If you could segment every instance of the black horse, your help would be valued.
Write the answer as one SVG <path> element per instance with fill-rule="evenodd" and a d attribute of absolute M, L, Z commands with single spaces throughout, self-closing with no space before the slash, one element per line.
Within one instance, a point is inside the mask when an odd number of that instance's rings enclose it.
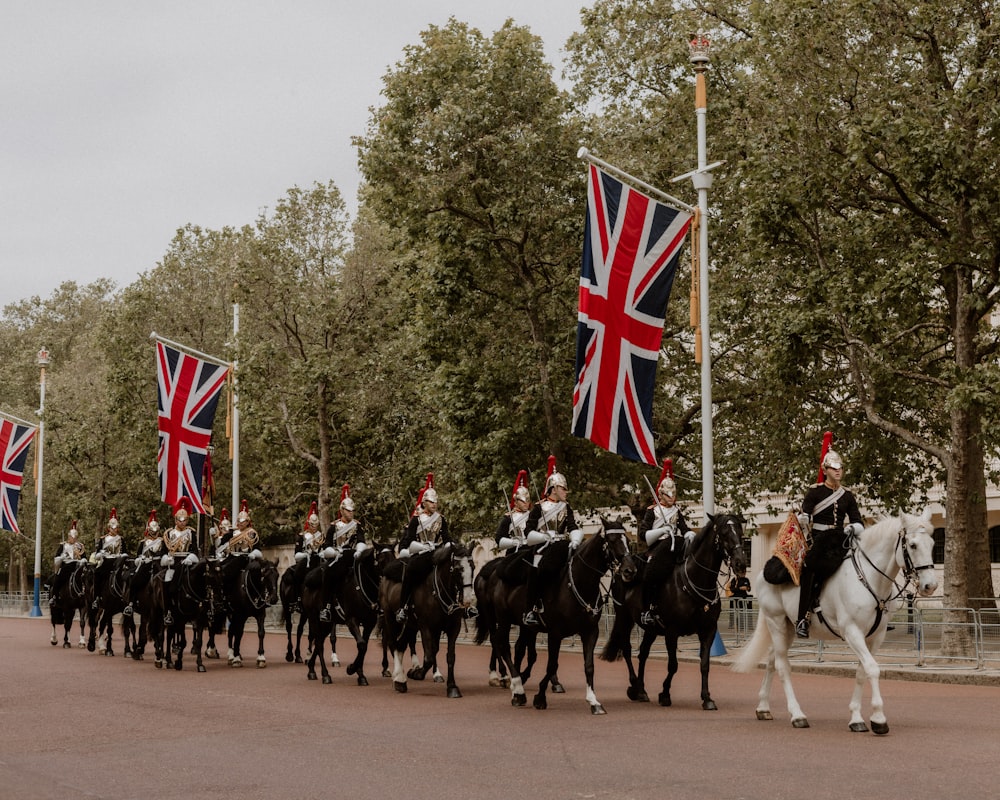
<path fill-rule="evenodd" d="M 124 610 L 128 601 L 129 589 L 135 570 L 134 561 L 125 553 L 113 555 L 106 555 L 95 571 L 95 582 L 100 588 L 95 590 L 95 598 L 97 617 L 96 631 L 97 637 L 97 653 L 113 657 L 113 618 Z M 135 628 L 130 617 L 123 617 L 122 628 L 125 656 L 132 655 L 136 643 Z M 91 637 L 95 636 L 93 627 Z"/>
<path fill-rule="evenodd" d="M 496 579 L 505 580 L 497 571 L 504 563 L 503 558 L 514 559 L 520 557 L 517 552 L 488 561 L 481 569 L 474 580 L 474 585 L 479 613 L 476 621 L 477 625 L 475 643 L 480 646 L 488 639 L 496 624 L 492 598 Z M 521 676 L 522 684 L 526 684 L 537 659 L 537 644 L 538 629 L 533 626 L 520 626 L 515 640 L 513 657 Z M 511 688 L 511 677 L 506 665 L 495 646 L 491 644 L 491 653 L 489 667 L 489 686 Z M 553 693 L 563 693 L 564 689 L 557 679 L 553 679 L 551 685 Z"/>
<path fill-rule="evenodd" d="M 278 577 L 277 562 L 261 558 L 250 558 L 239 572 L 234 584 L 226 588 L 225 599 L 229 618 L 228 641 L 228 662 L 231 667 L 242 667 L 241 643 L 246 622 L 251 618 L 257 621 L 258 649 L 256 664 L 259 669 L 267 666 L 264 650 L 265 620 L 268 607 L 275 604 L 278 598 Z"/>
<path fill-rule="evenodd" d="M 407 692 L 407 676 L 420 681 L 435 667 L 442 633 L 447 636 L 447 696 L 452 699 L 463 696 L 456 683 L 454 673 L 456 640 L 468 611 L 474 601 L 472 557 L 469 550 L 460 544 L 450 543 L 438 547 L 432 554 L 432 568 L 426 579 L 415 587 L 411 599 L 413 612 L 404 624 L 396 622 L 396 613 L 400 606 L 401 582 L 382 575 L 379 595 L 382 612 L 382 635 L 393 655 L 393 684 L 397 692 Z M 402 660 L 409 645 L 414 627 L 419 630 L 424 654 L 423 665 L 413 668 L 407 673 L 403 671 Z"/>
<path fill-rule="evenodd" d="M 719 573 L 724 561 L 735 571 L 746 568 L 746 557 L 742 548 L 744 519 L 737 515 L 709 516 L 709 521 L 691 542 L 685 561 L 676 567 L 656 599 L 660 619 L 644 628 L 639 650 L 639 669 L 634 671 L 631 655 L 631 633 L 642 612 L 641 587 L 638 582 L 628 585 L 619 579 L 613 583 L 613 594 L 617 608 L 613 627 L 601 657 L 610 662 L 624 655 L 628 669 L 630 686 L 626 693 L 631 701 L 649 702 L 644 683 L 645 665 L 653 642 L 662 634 L 668 649 L 668 671 L 657 700 L 661 706 L 671 706 L 670 690 L 672 679 L 678 668 L 677 643 L 680 636 L 697 634 L 700 643 L 701 695 L 703 710 L 716 710 L 717 706 L 710 696 L 708 681 L 711 647 L 715 640 L 720 612 Z"/>
<path fill-rule="evenodd" d="M 601 581 L 608 570 L 631 569 L 627 537 L 621 522 L 602 519 L 602 529 L 575 548 L 566 540 L 548 545 L 557 554 L 564 551 L 566 562 L 556 579 L 542 587 L 542 598 L 545 610 L 541 616 L 542 630 L 547 633 L 548 656 L 546 670 L 533 701 L 535 709 L 547 708 L 546 690 L 556 677 L 561 643 L 568 636 L 579 635 L 583 651 L 588 703 L 594 715 L 606 713 L 594 692 L 594 652 L 599 633 L 603 601 Z M 511 673 L 512 706 L 526 705 L 524 681 L 516 659 L 510 657 L 510 628 L 519 624 L 526 609 L 526 592 L 523 586 L 509 586 L 496 575 L 489 579 L 484 595 L 489 609 L 480 609 L 480 618 L 485 616 L 491 643 Z"/>
<path fill-rule="evenodd" d="M 287 636 L 287 648 L 285 660 L 290 663 L 303 663 L 303 658 L 301 652 L 301 642 L 307 619 L 304 613 L 299 613 L 294 649 L 292 641 L 293 619 L 299 597 L 299 588 L 295 582 L 295 568 L 293 564 L 282 573 L 279 583 L 279 595 L 282 608 L 282 618 Z"/>
<path fill-rule="evenodd" d="M 190 621 L 198 672 L 205 672 L 201 648 L 204 630 L 212 625 L 221 604 L 221 576 L 219 564 L 216 560 L 198 559 L 176 565 L 168 600 L 164 588 L 166 569 L 156 573 L 151 580 L 151 608 L 149 616 L 149 635 L 154 643 L 157 668 L 173 666 L 178 671 L 182 669 L 184 650 L 187 645 L 186 624 Z M 165 616 L 169 613 L 172 621 L 168 624 Z"/>
<path fill-rule="evenodd" d="M 60 625 L 64 626 L 63 647 L 70 648 L 69 635 L 75 615 L 79 610 L 80 620 L 80 638 L 78 646 L 82 648 L 87 646 L 86 627 L 89 618 L 92 639 L 95 616 L 92 609 L 94 593 L 94 568 L 89 562 L 80 560 L 75 562 L 63 562 L 62 569 L 71 570 L 54 594 L 50 598 L 50 614 L 52 626 L 51 645 L 57 645 L 56 627 Z M 55 576 L 49 582 L 49 586 L 55 580 Z"/>
<path fill-rule="evenodd" d="M 356 657 L 346 668 L 347 675 L 357 675 L 358 686 L 370 685 L 364 673 L 364 662 L 370 638 L 378 623 L 380 614 L 379 591 L 382 566 L 387 562 L 386 550 L 369 548 L 354 556 L 351 572 L 342 583 L 333 610 L 333 623 L 330 637 L 332 645 L 336 640 L 336 624 L 345 624 L 355 641 L 357 649 Z"/>
<path fill-rule="evenodd" d="M 339 614 L 340 603 L 339 598 L 346 580 L 353 572 L 355 555 L 352 550 L 333 560 L 329 560 L 309 570 L 304 580 L 302 592 L 302 613 L 309 625 L 309 639 L 311 651 L 307 660 L 307 679 L 316 681 L 315 662 L 319 660 L 322 673 L 322 684 L 332 683 L 324 654 L 325 642 L 332 637 L 334 625 L 334 617 Z"/>

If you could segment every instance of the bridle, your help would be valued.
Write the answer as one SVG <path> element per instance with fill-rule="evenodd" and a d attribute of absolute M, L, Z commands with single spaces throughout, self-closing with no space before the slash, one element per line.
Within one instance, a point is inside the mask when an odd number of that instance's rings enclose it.
<path fill-rule="evenodd" d="M 470 575 L 472 574 L 471 559 L 467 554 L 460 554 L 452 547 L 449 558 L 448 572 L 452 579 L 450 589 L 450 597 L 439 576 L 441 565 L 436 565 L 432 573 L 434 592 L 442 608 L 443 613 L 448 616 L 464 608 L 459 599 L 465 589 L 472 589 L 473 582 L 465 583 L 462 577 L 457 576 L 464 572 L 462 561 L 470 558 Z M 456 562 L 459 566 L 459 570 L 456 570 Z"/>
<path fill-rule="evenodd" d="M 262 564 L 259 570 L 251 570 L 250 564 L 246 566 L 243 571 L 243 592 L 249 604 L 255 611 L 259 611 L 267 607 L 270 594 L 265 583 L 264 576 L 264 572 L 265 566 Z M 254 586 L 251 575 L 252 571 L 258 573 L 259 577 L 259 586 Z"/>
<path fill-rule="evenodd" d="M 719 587 L 719 568 L 704 564 L 698 561 L 696 554 L 692 553 L 690 559 L 686 559 L 681 572 L 682 590 L 693 595 L 706 604 L 703 609 L 707 611 L 712 606 L 720 603 L 721 597 Z M 730 563 L 736 551 L 742 549 L 742 536 L 741 531 L 737 529 L 736 519 L 728 514 L 725 518 L 725 523 L 736 540 L 736 545 L 730 552 L 725 549 L 720 528 L 716 522 L 712 521 L 713 532 L 712 552 L 720 557 L 720 563 Z M 713 576 L 713 588 L 710 595 L 695 584 L 689 572 L 689 564 Z"/>
<path fill-rule="evenodd" d="M 609 535 L 613 532 L 618 533 L 622 541 L 625 534 L 624 529 L 620 527 L 604 528 L 594 537 L 601 539 L 602 568 L 595 567 L 587 562 L 584 557 L 585 544 L 571 551 L 567 571 L 567 578 L 569 587 L 575 599 L 587 612 L 595 616 L 600 616 L 606 599 L 598 581 L 597 598 L 593 605 L 584 599 L 577 586 L 573 568 L 574 560 L 591 572 L 597 574 L 600 579 L 609 569 L 615 574 L 619 571 L 624 559 L 612 550 Z"/>
<path fill-rule="evenodd" d="M 373 610 L 378 610 L 378 605 L 377 596 L 374 600 L 366 590 L 364 583 L 365 575 L 362 571 L 361 566 L 361 560 L 356 554 L 354 558 L 353 568 L 356 588 L 367 605 Z M 377 581 L 373 578 L 372 583 L 377 587 Z M 374 564 L 374 553 L 372 559 Z"/>

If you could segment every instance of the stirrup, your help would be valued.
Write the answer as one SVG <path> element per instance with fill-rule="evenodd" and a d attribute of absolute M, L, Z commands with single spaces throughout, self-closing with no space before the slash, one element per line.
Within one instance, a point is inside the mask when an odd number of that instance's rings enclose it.
<path fill-rule="evenodd" d="M 649 608 L 641 613 L 639 620 L 640 624 L 645 625 L 652 625 L 659 622 L 658 616 L 653 608 Z"/>
<path fill-rule="evenodd" d="M 539 619 L 536 611 L 534 608 L 524 613 L 522 619 L 522 623 L 526 625 L 533 626 L 539 625 Z"/>
<path fill-rule="evenodd" d="M 133 608 L 131 603 L 124 608 L 122 612 L 123 616 L 131 617 L 133 614 Z"/>
<path fill-rule="evenodd" d="M 326 607 L 320 611 L 319 616 L 319 620 L 322 622 L 329 622 L 331 619 L 331 612 L 329 608 L 330 607 Z"/>
<path fill-rule="evenodd" d="M 173 620 L 172 613 L 168 611 L 164 616 L 163 621 L 164 625 L 168 626 L 173 625 Z"/>
<path fill-rule="evenodd" d="M 470 606 L 465 609 L 465 619 L 474 619 L 478 617 L 479 613 L 477 606 Z"/>
<path fill-rule="evenodd" d="M 795 629 L 796 636 L 799 638 L 808 639 L 809 637 L 810 622 L 808 618 L 803 618 L 797 622 Z"/>
<path fill-rule="evenodd" d="M 408 611 L 406 606 L 402 606 L 396 611 L 395 619 L 397 623 L 404 623 L 407 621 Z"/>

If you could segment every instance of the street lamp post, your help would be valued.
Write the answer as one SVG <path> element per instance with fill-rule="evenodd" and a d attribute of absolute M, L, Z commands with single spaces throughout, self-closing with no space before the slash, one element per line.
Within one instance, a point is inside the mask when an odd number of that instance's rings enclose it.
<path fill-rule="evenodd" d="M 40 403 L 38 411 L 39 420 L 37 440 L 37 462 L 38 466 L 36 488 L 36 528 L 34 562 L 33 604 L 30 613 L 30 617 L 42 617 L 40 605 L 41 558 L 42 513 L 44 450 L 44 416 L 45 394 L 45 374 L 46 366 L 50 363 L 49 352 L 44 347 L 37 353 L 37 362 L 40 367 Z"/>

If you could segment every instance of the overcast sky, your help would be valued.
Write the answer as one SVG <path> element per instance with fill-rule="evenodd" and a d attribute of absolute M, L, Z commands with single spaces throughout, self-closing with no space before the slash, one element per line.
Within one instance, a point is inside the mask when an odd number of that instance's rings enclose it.
<path fill-rule="evenodd" d="M 84 284 L 105 276 L 122 288 L 156 265 L 178 228 L 189 223 L 212 229 L 249 224 L 293 187 L 334 180 L 354 213 L 359 176 L 351 137 L 364 132 L 370 107 L 380 105 L 381 78 L 429 24 L 444 25 L 452 15 L 490 35 L 509 17 L 540 35 L 559 79 L 563 44 L 579 26 L 579 11 L 589 0 L 341 0 L 109 2 L 11 0 L 0 4 L 0 287 L 0 306 L 35 295 L 47 297 L 66 279 Z"/>

